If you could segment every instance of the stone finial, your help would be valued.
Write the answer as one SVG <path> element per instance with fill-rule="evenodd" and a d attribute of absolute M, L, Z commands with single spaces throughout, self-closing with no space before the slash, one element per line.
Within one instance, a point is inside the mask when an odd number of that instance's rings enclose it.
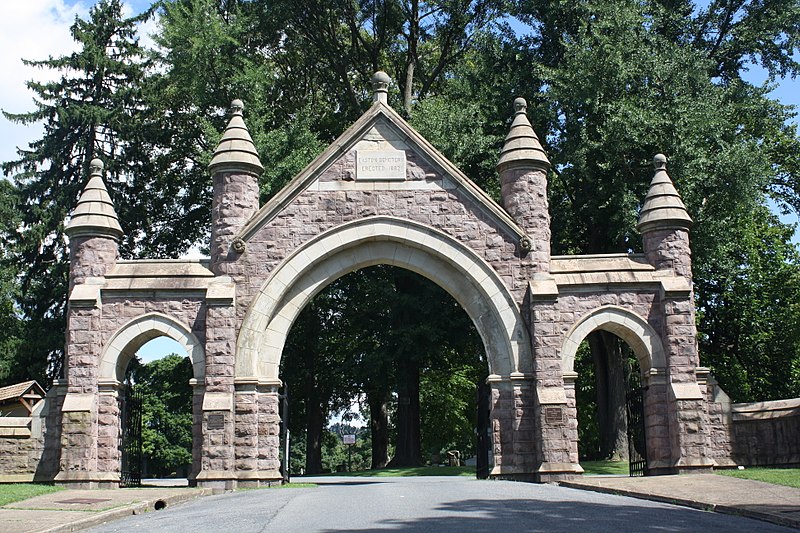
<path fill-rule="evenodd" d="M 387 104 L 388 100 L 388 87 L 391 82 L 391 79 L 388 74 L 382 71 L 378 71 L 372 76 L 371 80 L 373 89 L 373 101 Z"/>
<path fill-rule="evenodd" d="M 242 170 L 260 175 L 264 170 L 259 158 L 258 153 L 243 119 L 243 110 L 244 106 L 241 100 L 237 99 L 232 101 L 230 111 L 231 117 L 209 165 L 209 171 L 213 174 L 219 171 L 232 170 Z"/>
<path fill-rule="evenodd" d="M 100 159 L 95 158 L 90 163 L 90 179 L 85 187 L 65 229 L 67 236 L 71 238 L 82 236 L 102 236 L 109 237 L 117 241 L 121 240 L 123 233 L 118 218 L 102 177 L 104 165 Z"/>
<path fill-rule="evenodd" d="M 498 172 L 513 164 L 526 163 L 549 168 L 550 163 L 533 128 L 527 117 L 527 101 L 521 97 L 514 100 L 515 115 L 509 132 L 506 138 L 497 166 Z"/>
<path fill-rule="evenodd" d="M 637 229 L 641 234 L 656 229 L 667 229 L 674 228 L 687 229 L 692 226 L 692 221 L 684 205 L 667 172 L 667 157 L 662 154 L 657 154 L 653 160 L 655 172 L 641 210 Z"/>

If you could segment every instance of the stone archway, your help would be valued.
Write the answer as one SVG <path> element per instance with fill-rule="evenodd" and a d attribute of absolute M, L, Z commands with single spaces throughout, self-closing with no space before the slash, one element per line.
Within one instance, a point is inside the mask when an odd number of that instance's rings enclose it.
<path fill-rule="evenodd" d="M 665 372 L 666 364 L 664 350 L 659 336 L 653 328 L 643 319 L 636 314 L 622 307 L 607 305 L 599 308 L 589 313 L 578 321 L 567 333 L 561 349 L 562 370 L 565 375 L 573 374 L 574 370 L 574 358 L 579 345 L 589 334 L 597 330 L 604 330 L 615 334 L 627 343 L 635 353 L 643 374 Z"/>
<path fill-rule="evenodd" d="M 578 375 L 574 368 L 575 356 L 579 346 L 587 336 L 596 331 L 607 331 L 622 339 L 632 350 L 639 364 L 645 408 L 644 424 L 648 450 L 658 451 L 662 445 L 661 438 L 667 430 L 667 420 L 653 406 L 665 402 L 664 378 L 666 371 L 666 357 L 660 337 L 646 321 L 634 312 L 619 306 L 607 305 L 591 311 L 580 319 L 566 334 L 561 351 L 561 361 L 568 407 L 568 415 L 574 426 L 571 445 L 573 453 L 577 456 L 578 452 L 577 406 L 575 386 Z M 649 461 L 652 467 L 661 467 L 653 454 Z"/>
<path fill-rule="evenodd" d="M 101 411 L 114 416 L 98 417 L 99 430 L 98 447 L 107 449 L 108 458 L 118 472 L 121 466 L 122 454 L 119 448 L 121 429 L 121 414 L 118 404 L 124 384 L 127 366 L 140 348 L 150 340 L 163 336 L 171 338 L 183 347 L 192 364 L 192 378 L 190 382 L 193 388 L 192 413 L 195 428 L 202 418 L 203 380 L 205 373 L 205 358 L 203 344 L 185 324 L 162 313 L 151 312 L 131 320 L 116 331 L 112 336 L 101 354 L 98 371 L 98 377 Z M 191 479 L 200 471 L 201 437 L 197 431 L 193 430 Z"/>
<path fill-rule="evenodd" d="M 147 342 L 161 336 L 169 337 L 179 343 L 186 351 L 192 363 L 194 379 L 201 381 L 205 374 L 205 361 L 203 345 L 187 326 L 172 318 L 161 313 L 148 313 L 132 320 L 117 330 L 112 337 L 101 355 L 99 369 L 99 376 L 101 380 L 110 380 L 115 379 L 120 382 L 124 381 L 125 370 L 138 349 Z"/>
<path fill-rule="evenodd" d="M 237 342 L 236 376 L 277 383 L 281 354 L 289 329 L 307 301 L 335 279 L 355 270 L 377 264 L 388 264 L 408 269 L 432 280 L 452 295 L 472 319 L 486 347 L 491 381 L 506 380 L 531 373 L 530 343 L 518 308 L 503 282 L 492 268 L 473 252 L 443 233 L 408 220 L 389 217 L 370 217 L 342 225 L 322 234 L 294 252 L 277 268 L 258 293 L 246 315 Z"/>

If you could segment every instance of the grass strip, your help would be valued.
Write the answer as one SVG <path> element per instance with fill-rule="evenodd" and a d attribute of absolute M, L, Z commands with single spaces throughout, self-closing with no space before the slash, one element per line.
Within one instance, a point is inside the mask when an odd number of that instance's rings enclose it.
<path fill-rule="evenodd" d="M 52 485 L 29 483 L 15 483 L 11 484 L 0 484 L 0 506 L 8 505 L 7 504 L 24 500 L 37 496 L 63 490 L 63 487 L 57 487 Z"/>
<path fill-rule="evenodd" d="M 742 470 L 733 469 L 717 470 L 714 472 L 721 475 L 743 479 L 747 479 L 796 488 L 800 488 L 800 468 L 778 468 L 756 467 L 749 467 Z"/>

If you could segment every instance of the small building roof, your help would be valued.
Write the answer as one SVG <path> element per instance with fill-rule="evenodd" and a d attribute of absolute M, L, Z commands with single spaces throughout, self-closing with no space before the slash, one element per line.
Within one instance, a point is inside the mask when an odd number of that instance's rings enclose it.
<path fill-rule="evenodd" d="M 102 177 L 104 165 L 100 159 L 94 158 L 90 164 L 90 178 L 82 193 L 77 205 L 72 213 L 70 221 L 65 228 L 65 232 L 70 238 L 83 235 L 92 236 L 108 236 L 118 241 L 122 238 L 123 234 L 118 218 Z"/>
<path fill-rule="evenodd" d="M 521 97 L 514 100 L 515 114 L 510 130 L 505 140 L 497 166 L 498 171 L 515 163 L 529 163 L 550 168 L 551 164 L 527 116 L 527 101 Z"/>
<path fill-rule="evenodd" d="M 243 101 L 236 99 L 231 104 L 231 117 L 209 165 L 209 172 L 213 173 L 226 170 L 245 170 L 260 175 L 264 169 L 260 161 L 258 153 L 243 119 Z"/>
<path fill-rule="evenodd" d="M 21 383 L 15 384 L 0 388 L 0 403 L 5 403 L 12 400 L 36 396 L 36 399 L 44 397 L 45 392 L 35 379 Z"/>
<path fill-rule="evenodd" d="M 655 172 L 641 210 L 637 230 L 642 233 L 656 229 L 681 228 L 688 229 L 692 224 L 692 220 L 688 213 L 682 200 L 668 174 L 666 168 L 667 158 L 662 154 L 657 154 L 653 161 Z"/>

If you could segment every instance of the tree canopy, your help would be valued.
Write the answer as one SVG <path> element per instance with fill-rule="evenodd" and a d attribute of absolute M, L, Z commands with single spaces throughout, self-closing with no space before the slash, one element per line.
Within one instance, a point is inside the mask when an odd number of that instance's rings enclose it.
<path fill-rule="evenodd" d="M 701 364 L 709 365 L 735 401 L 764 400 L 800 394 L 800 266 L 792 228 L 781 223 L 768 207 L 800 211 L 800 150 L 795 111 L 770 97 L 772 82 L 799 74 L 800 4 L 795 0 L 717 0 L 697 5 L 687 0 L 581 0 L 532 2 L 528 0 L 378 0 L 293 2 L 284 0 L 161 0 L 139 16 L 123 17 L 120 0 L 100 0 L 85 21 L 77 18 L 71 30 L 79 51 L 65 56 L 29 60 L 27 64 L 59 73 L 56 81 L 28 83 L 35 94 L 32 111 L 3 110 L 8 119 L 24 124 L 44 123 L 44 135 L 1 167 L 12 183 L 0 182 L 3 247 L 0 257 L 0 324 L 9 334 L 0 345 L 0 381 L 7 383 L 26 375 L 46 382 L 60 373 L 68 270 L 64 220 L 84 185 L 88 161 L 97 155 L 106 161 L 108 186 L 126 235 L 120 249 L 124 258 L 180 255 L 192 246 L 207 249 L 211 186 L 206 167 L 224 126 L 226 105 L 235 97 L 246 101 L 245 117 L 266 170 L 260 181 L 262 200 L 270 198 L 369 106 L 369 77 L 380 68 L 395 78 L 388 102 L 483 189 L 499 199 L 495 165 L 515 96 L 527 98 L 530 116 L 554 167 L 548 178 L 554 254 L 639 251 L 642 245 L 634 225 L 652 173 L 650 162 L 656 152 L 668 154 L 670 173 L 695 222 L 691 231 Z M 317 419 L 358 393 L 364 393 L 373 422 L 384 419 L 391 394 L 423 386 L 420 403 L 465 390 L 465 380 L 479 377 L 456 356 L 474 350 L 458 342 L 458 330 L 432 331 L 406 317 L 419 317 L 419 298 L 403 298 L 428 289 L 388 271 L 343 280 L 306 310 L 295 327 L 315 332 L 315 345 L 286 345 L 304 356 L 285 372 L 320 377 L 322 365 L 339 379 L 333 388 L 318 387 Z M 347 328 L 370 312 L 394 321 L 397 334 L 375 328 L 347 338 L 326 333 L 333 312 Z M 374 356 L 388 345 L 398 355 L 408 340 L 422 338 L 440 358 L 454 357 L 448 371 L 437 374 L 424 350 L 391 359 Z M 138 24 L 152 16 L 158 23 L 153 50 L 140 46 Z M 380 306 L 356 308 L 345 297 L 351 289 L 382 300 Z M 769 78 L 764 86 L 748 81 L 747 68 L 763 66 Z M 446 422 L 423 416 L 420 427 L 405 427 L 412 434 Z M 342 354 L 361 354 L 358 366 Z M 385 437 L 389 428 L 371 428 Z"/>

